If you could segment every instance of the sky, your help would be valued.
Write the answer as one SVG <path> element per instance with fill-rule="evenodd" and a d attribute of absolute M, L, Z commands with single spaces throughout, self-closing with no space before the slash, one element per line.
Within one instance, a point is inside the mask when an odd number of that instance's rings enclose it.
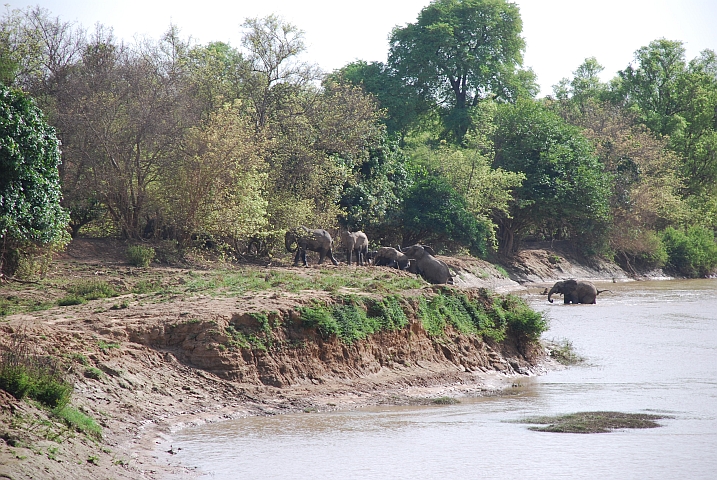
<path fill-rule="evenodd" d="M 168 0 L 9 0 L 9 9 L 39 5 L 65 21 L 75 21 L 90 30 L 98 23 L 113 28 L 115 36 L 130 42 L 137 37 L 159 38 L 171 24 L 177 25 L 183 38 L 190 37 L 199 44 L 221 41 L 240 47 L 241 25 L 245 19 L 275 14 L 304 31 L 307 50 L 304 58 L 328 73 L 356 60 L 385 62 L 388 51 L 388 38 L 393 28 L 415 22 L 418 14 L 431 0 L 364 0 L 351 2 L 332 0 L 204 0 L 200 1 Z M 659 38 L 683 41 L 688 61 L 705 49 L 717 50 L 717 0 L 514 0 L 520 9 L 526 46 L 523 66 L 533 68 L 541 88 L 540 97 L 548 95 L 561 78 L 569 77 L 586 58 L 595 57 L 605 68 L 601 78 L 606 82 L 631 63 L 636 50 Z"/>

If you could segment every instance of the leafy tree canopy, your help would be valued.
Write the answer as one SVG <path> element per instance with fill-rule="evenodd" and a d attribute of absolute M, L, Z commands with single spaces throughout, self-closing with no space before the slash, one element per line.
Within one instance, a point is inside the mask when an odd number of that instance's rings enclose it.
<path fill-rule="evenodd" d="M 511 253 L 517 245 L 515 240 L 525 233 L 532 232 L 548 238 L 568 238 L 588 240 L 592 243 L 600 240 L 608 218 L 609 208 L 609 179 L 598 159 L 593 153 L 593 147 L 581 134 L 578 128 L 570 125 L 542 104 L 531 100 L 523 100 L 514 105 L 502 105 L 498 110 L 495 140 L 495 155 L 494 166 L 510 171 L 524 173 L 526 177 L 521 186 L 516 189 L 510 217 L 500 217 L 501 236 L 499 249 L 504 253 Z"/>
<path fill-rule="evenodd" d="M 421 11 L 416 22 L 394 30 L 390 38 L 389 66 L 394 69 L 406 85 L 416 90 L 422 97 L 432 100 L 441 109 L 445 128 L 460 142 L 470 126 L 469 107 L 475 107 L 480 100 L 492 95 L 505 100 L 514 100 L 522 95 L 536 94 L 535 79 L 531 71 L 518 71 L 522 63 L 525 44 L 521 36 L 522 22 L 517 5 L 503 0 L 436 0 Z"/>
<path fill-rule="evenodd" d="M 472 254 L 485 257 L 487 250 L 486 240 L 489 236 L 489 230 L 485 222 L 479 222 L 469 210 L 465 198 L 454 189 L 442 176 L 427 175 L 417 180 L 409 189 L 404 200 L 402 216 L 404 229 L 403 244 L 428 243 L 444 248 L 454 250 L 462 246 L 468 248 Z"/>
<path fill-rule="evenodd" d="M 59 143 L 55 135 L 55 130 L 45 122 L 43 114 L 30 98 L 19 91 L 0 85 L 0 239 L 2 243 L 0 253 L 5 257 L 7 241 L 17 244 L 28 242 L 39 244 L 61 243 L 67 239 L 66 227 L 68 220 L 67 214 L 60 206 L 61 193 L 58 166 L 60 162 Z M 5 258 L 0 258 L 1 267 Z"/>

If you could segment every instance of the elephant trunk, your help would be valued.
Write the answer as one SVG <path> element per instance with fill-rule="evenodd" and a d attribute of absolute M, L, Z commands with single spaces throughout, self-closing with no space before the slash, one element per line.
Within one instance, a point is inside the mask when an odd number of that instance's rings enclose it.
<path fill-rule="evenodd" d="M 548 293 L 548 301 L 551 303 L 553 303 L 553 299 L 551 298 L 552 294 L 556 293 L 560 293 L 556 291 L 555 287 L 553 287 L 553 289 L 552 287 Z"/>
<path fill-rule="evenodd" d="M 288 231 L 285 236 L 285 245 L 287 252 L 294 253 L 298 247 L 298 242 L 296 242 L 296 236 L 290 231 Z M 292 248 L 292 246 L 295 242 L 297 244 L 296 248 Z"/>

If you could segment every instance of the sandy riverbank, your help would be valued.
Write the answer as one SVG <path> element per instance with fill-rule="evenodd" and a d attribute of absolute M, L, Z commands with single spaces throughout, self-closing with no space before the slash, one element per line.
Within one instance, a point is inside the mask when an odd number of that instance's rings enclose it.
<path fill-rule="evenodd" d="M 240 321 L 251 321 L 250 311 L 274 311 L 284 323 L 292 322 L 292 310 L 306 298 L 285 292 L 236 297 L 222 297 L 186 294 L 158 299 L 150 295 L 132 294 L 5 317 L 0 323 L 0 336 L 24 335 L 37 351 L 63 357 L 75 386 L 72 405 L 98 421 L 104 432 L 99 442 L 68 429 L 37 407 L 0 394 L 0 417 L 7 426 L 0 436 L 0 477 L 19 479 L 32 478 L 191 478 L 195 472 L 173 465 L 168 439 L 171 432 L 183 426 L 246 416 L 358 408 L 372 405 L 421 403 L 445 396 L 493 395 L 510 388 L 520 376 L 540 374 L 555 366 L 540 347 L 528 346 L 516 338 L 497 344 L 448 332 L 447 341 L 434 342 L 415 319 L 400 332 L 378 334 L 355 345 L 317 339 L 301 347 L 271 354 L 259 351 L 234 352 L 217 348 L 217 333 Z M 568 255 L 537 248 L 503 267 L 510 273 L 510 279 L 492 265 L 475 259 L 443 257 L 458 274 L 455 288 L 486 288 L 496 291 L 536 295 L 556 279 L 573 277 L 623 282 L 631 277 L 608 263 L 579 264 Z M 120 255 L 121 246 L 77 241 L 57 261 L 49 278 L 92 277 L 129 288 L 146 277 L 168 284 L 186 282 L 187 269 L 159 267 L 140 272 L 127 267 Z M 56 296 L 63 294 L 29 284 L 23 290 L 3 291 L 2 295 Z M 303 275 L 321 274 L 317 267 L 299 271 Z M 262 269 L 287 268 L 268 264 Z"/>

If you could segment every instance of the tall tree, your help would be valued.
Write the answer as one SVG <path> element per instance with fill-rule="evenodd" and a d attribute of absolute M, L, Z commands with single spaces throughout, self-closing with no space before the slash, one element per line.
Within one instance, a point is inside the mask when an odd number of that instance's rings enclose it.
<path fill-rule="evenodd" d="M 245 88 L 244 95 L 252 109 L 257 131 L 261 130 L 274 115 L 286 114 L 291 115 L 291 98 L 293 94 L 319 79 L 319 69 L 313 65 L 300 60 L 300 55 L 305 51 L 304 32 L 274 14 L 263 18 L 253 18 L 245 20 L 243 27 L 242 45 L 247 52 L 247 59 L 251 66 L 251 72 L 245 80 Z"/>
<path fill-rule="evenodd" d="M 61 193 L 58 170 L 60 159 L 59 143 L 53 128 L 47 124 L 41 111 L 29 97 L 19 91 L 0 85 L 0 272 L 12 274 L 17 267 L 17 258 L 24 253 L 28 245 L 47 246 L 64 242 L 66 238 L 67 213 L 60 206 Z"/>
<path fill-rule="evenodd" d="M 521 36 L 522 22 L 517 5 L 503 0 L 436 0 L 420 12 L 416 23 L 394 29 L 390 38 L 389 66 L 395 70 L 404 83 L 414 89 L 422 96 L 433 101 L 441 110 L 445 129 L 460 142 L 471 125 L 470 109 L 482 99 L 493 96 L 506 100 L 513 100 L 522 95 L 536 94 L 535 79 L 531 71 L 519 71 L 523 59 L 524 41 Z"/>
<path fill-rule="evenodd" d="M 616 81 L 618 97 L 626 105 L 636 111 L 640 120 L 654 132 L 669 137 L 669 145 L 682 159 L 681 172 L 685 179 L 685 195 L 690 196 L 710 195 L 714 193 L 717 182 L 717 113 L 717 57 L 713 51 L 706 50 L 697 58 L 688 63 L 685 59 L 685 50 L 682 42 L 658 39 L 634 53 L 636 65 L 631 65 L 619 73 Z"/>
<path fill-rule="evenodd" d="M 504 254 L 512 254 L 524 234 L 533 233 L 549 239 L 571 239 L 580 241 L 584 249 L 589 250 L 599 247 L 604 238 L 609 218 L 609 178 L 593 151 L 593 147 L 581 134 L 578 128 L 567 124 L 564 120 L 540 103 L 530 100 L 522 100 L 513 105 L 502 105 L 498 110 L 495 140 L 495 154 L 494 167 L 525 174 L 523 184 L 514 190 L 514 199 L 509 216 L 500 216 L 497 220 L 500 227 L 499 251 Z"/>

